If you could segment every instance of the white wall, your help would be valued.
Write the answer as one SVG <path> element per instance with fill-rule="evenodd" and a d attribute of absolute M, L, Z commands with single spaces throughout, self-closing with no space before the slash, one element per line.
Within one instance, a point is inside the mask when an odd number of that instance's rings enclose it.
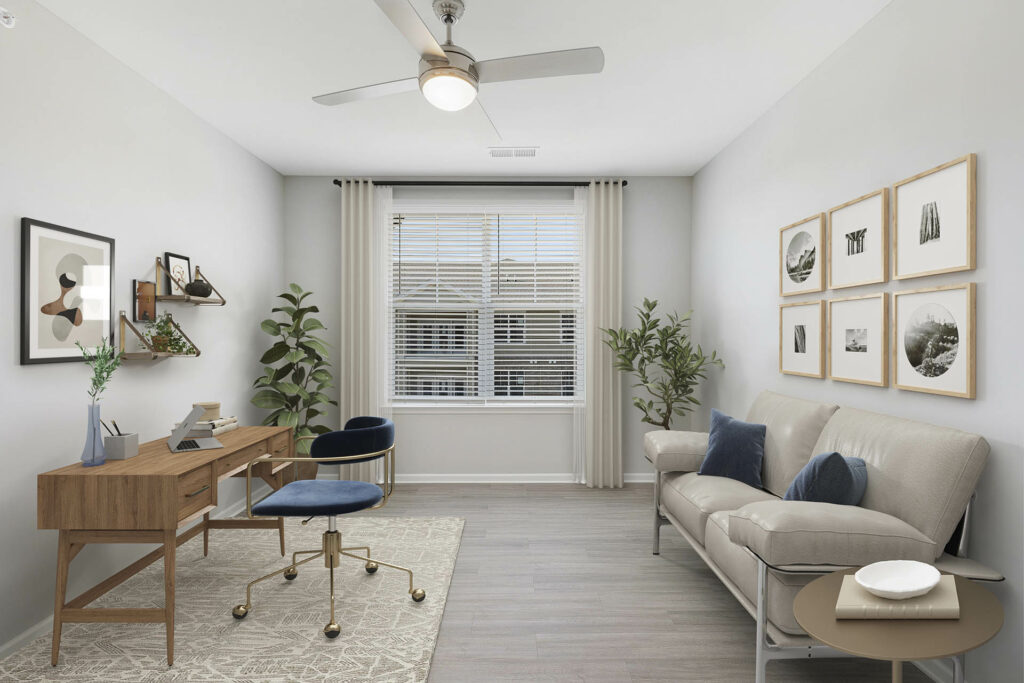
<path fill-rule="evenodd" d="M 83 364 L 19 365 L 20 218 L 26 216 L 116 239 L 115 307 L 131 311 L 131 278 L 154 279 L 153 258 L 167 250 L 191 256 L 228 299 L 226 308 L 169 308 L 202 350 L 201 358 L 130 364 L 117 372 L 102 404 L 103 415 L 149 440 L 164 436 L 196 400 L 220 400 L 225 411 L 249 422 L 258 419 L 247 398 L 264 340 L 257 325 L 282 283 L 282 177 L 38 5 L 28 0 L 3 0 L 19 19 L 16 30 L 0 29 L 0 224 L 7 226 L 0 242 L 0 321 L 0 421 L 2 472 L 0 479 L 0 546 L 4 550 L 0 583 L 0 645 L 52 615 L 57 532 L 36 530 L 36 474 L 77 461 L 85 436 L 88 370 Z M 91 546 L 72 562 L 69 592 L 74 596 L 150 549 L 136 546 Z M 229 482 L 219 491 L 222 505 L 239 499 L 239 482 Z"/>
<path fill-rule="evenodd" d="M 722 351 L 728 368 L 707 384 L 704 403 L 742 416 L 758 391 L 768 389 L 960 428 L 985 435 L 993 450 L 980 486 L 971 555 L 1007 574 L 1007 582 L 995 588 L 1006 609 L 1006 624 L 997 639 L 967 657 L 971 682 L 1022 680 L 1022 484 L 1024 480 L 1024 433 L 1020 390 L 1024 380 L 1020 359 L 1022 274 L 1024 195 L 1020 190 L 1024 169 L 1024 78 L 1024 47 L 1018 32 L 1024 21 L 1024 3 L 995 0 L 896 0 L 695 176 L 692 268 L 699 341 Z M 970 152 L 978 153 L 978 266 L 976 271 L 841 291 L 836 297 L 879 291 L 895 291 L 968 281 L 978 281 L 978 398 L 974 401 L 780 375 L 777 370 L 777 228 Z"/>
<path fill-rule="evenodd" d="M 509 412 L 488 408 L 464 409 L 454 416 L 434 409 L 396 410 L 395 419 L 401 442 L 400 476 L 406 480 L 453 480 L 496 481 L 526 480 L 569 481 L 572 473 L 572 414 L 563 410 L 528 409 Z M 678 177 L 634 177 L 624 191 L 623 305 L 626 325 L 633 325 L 633 307 L 645 296 L 658 299 L 665 310 L 676 309 L 682 313 L 689 309 L 690 178 Z M 329 177 L 291 177 L 285 178 L 286 276 L 316 293 L 322 319 L 331 333 L 332 344 L 337 338 L 339 312 L 337 302 L 340 205 L 340 192 Z M 643 458 L 641 436 L 645 428 L 624 391 L 624 472 L 635 477 L 650 477 L 650 467 Z M 337 424 L 337 414 L 332 413 L 327 422 Z M 460 430 L 456 439 L 450 437 L 455 426 Z"/>

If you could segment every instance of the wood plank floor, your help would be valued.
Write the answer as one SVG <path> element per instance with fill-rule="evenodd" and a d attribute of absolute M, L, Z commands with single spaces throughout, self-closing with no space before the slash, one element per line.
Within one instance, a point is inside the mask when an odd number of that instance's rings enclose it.
<path fill-rule="evenodd" d="M 593 490 L 573 485 L 401 484 L 387 507 L 373 513 L 400 516 L 458 516 L 466 519 L 462 544 L 431 669 L 431 683 L 502 681 L 587 681 L 604 682 L 653 681 L 750 682 L 754 675 L 754 622 L 672 527 L 662 528 L 661 556 L 651 555 L 651 485 L 632 485 L 620 490 Z M 857 659 L 780 661 L 769 663 L 769 681 L 792 683 L 819 681 L 890 681 L 890 664 Z M 905 665 L 905 682 L 929 681 L 917 668 Z"/>

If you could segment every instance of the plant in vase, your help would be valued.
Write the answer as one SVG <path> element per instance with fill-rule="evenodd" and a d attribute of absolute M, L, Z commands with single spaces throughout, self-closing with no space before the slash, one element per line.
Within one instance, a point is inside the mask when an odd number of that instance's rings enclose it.
<path fill-rule="evenodd" d="M 121 364 L 123 353 L 116 351 L 104 338 L 100 345 L 93 350 L 86 349 L 78 341 L 76 344 L 82 353 L 85 362 L 93 372 L 90 387 L 87 392 L 91 398 L 86 442 L 81 457 L 84 466 L 104 465 L 105 457 L 100 422 L 100 409 L 99 402 L 114 373 Z"/>
<path fill-rule="evenodd" d="M 155 352 L 170 353 L 177 355 L 194 355 L 196 351 L 195 347 L 189 342 L 177 327 L 170 313 L 164 313 L 159 315 L 153 320 L 147 322 L 144 332 L 145 337 Z"/>
<path fill-rule="evenodd" d="M 706 357 L 699 345 L 694 348 L 686 331 L 690 320 L 690 312 L 683 316 L 673 313 L 667 316 L 668 325 L 662 326 L 662 320 L 653 316 L 659 302 L 645 298 L 642 307 L 636 307 L 640 324 L 638 328 L 602 329 L 607 338 L 603 341 L 616 354 L 615 369 L 634 374 L 638 381 L 633 386 L 642 388 L 648 396 L 633 396 L 633 405 L 643 413 L 642 422 L 670 429 L 673 415 L 684 416 L 700 403 L 693 394 L 701 379 L 705 379 L 707 367 L 714 365 L 725 367 L 715 351 Z"/>

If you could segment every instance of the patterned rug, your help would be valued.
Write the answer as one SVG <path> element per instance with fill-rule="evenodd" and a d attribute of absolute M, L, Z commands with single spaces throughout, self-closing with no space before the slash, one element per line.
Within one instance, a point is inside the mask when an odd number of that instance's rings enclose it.
<path fill-rule="evenodd" d="M 254 586 L 251 612 L 243 621 L 232 618 L 231 607 L 245 601 L 245 583 L 284 566 L 287 561 L 280 556 L 277 533 L 263 530 L 211 530 L 210 555 L 203 559 L 201 538 L 193 539 L 178 548 L 174 666 L 168 669 L 165 658 L 165 627 L 161 624 L 65 624 L 63 630 L 59 665 L 49 666 L 50 635 L 40 638 L 0 662 L 0 681 L 316 681 L 419 682 L 426 681 L 461 537 L 463 520 L 455 518 L 394 518 L 366 516 L 338 519 L 344 546 L 370 545 L 376 558 L 413 569 L 416 586 L 427 590 L 426 600 L 416 604 L 409 598 L 407 574 L 382 567 L 373 575 L 366 574 L 360 561 L 345 557 L 336 572 L 337 620 L 343 631 L 331 641 L 321 631 L 329 620 L 328 571 L 319 558 L 299 568 L 299 577 L 291 582 L 278 576 Z M 161 559 L 89 606 L 112 607 L 161 607 L 164 601 Z M 297 520 L 286 520 L 287 551 L 319 548 L 326 521 L 316 520 L 303 528 Z"/>

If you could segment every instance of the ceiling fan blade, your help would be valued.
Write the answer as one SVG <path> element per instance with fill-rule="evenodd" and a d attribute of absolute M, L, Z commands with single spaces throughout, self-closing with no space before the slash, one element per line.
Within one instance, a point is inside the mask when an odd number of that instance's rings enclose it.
<path fill-rule="evenodd" d="M 407 78 L 398 80 L 331 93 L 320 95 L 312 99 L 320 105 L 330 106 L 418 90 L 418 78 Z"/>
<path fill-rule="evenodd" d="M 446 60 L 446 55 L 432 34 L 408 0 L 373 0 L 395 26 L 405 37 L 422 58 L 426 58 Z"/>
<path fill-rule="evenodd" d="M 481 83 L 488 83 L 558 76 L 598 73 L 603 70 L 604 56 L 600 46 L 576 49 L 533 54 L 476 62 L 476 69 Z"/>

